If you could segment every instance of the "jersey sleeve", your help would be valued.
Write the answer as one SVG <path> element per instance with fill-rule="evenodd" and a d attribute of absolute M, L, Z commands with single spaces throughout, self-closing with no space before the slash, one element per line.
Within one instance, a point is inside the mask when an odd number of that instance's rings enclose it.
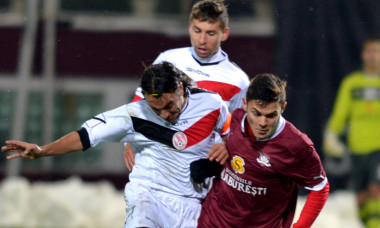
<path fill-rule="evenodd" d="M 167 52 L 162 52 L 155 60 L 153 63 L 154 64 L 158 64 L 164 61 L 167 61 Z"/>
<path fill-rule="evenodd" d="M 100 142 L 121 142 L 125 137 L 128 133 L 132 131 L 132 123 L 131 118 L 127 111 L 126 105 L 114 109 L 103 113 L 102 113 L 83 123 L 82 128 L 86 129 L 90 143 L 91 147 L 95 146 Z"/>
<path fill-rule="evenodd" d="M 224 101 L 223 102 L 221 98 L 220 101 L 221 99 L 220 116 L 216 125 L 216 126 L 215 130 L 219 132 L 223 136 L 228 134 L 230 130 L 231 120 L 231 115 L 228 110 L 227 106 Z"/>
<path fill-rule="evenodd" d="M 335 101 L 332 113 L 328 123 L 328 130 L 333 132 L 339 135 L 342 133 L 345 127 L 346 121 L 348 118 L 352 101 L 351 100 L 351 96 L 350 92 L 351 88 L 349 78 L 345 78 L 347 79 L 344 79 L 338 91 L 336 100 Z"/>
<path fill-rule="evenodd" d="M 132 101 L 133 102 L 134 102 L 144 99 L 144 96 L 142 92 L 142 88 L 140 87 L 138 87 L 135 92 L 135 96 Z"/>
<path fill-rule="evenodd" d="M 327 182 L 327 178 L 321 162 L 320 158 L 315 149 L 313 145 L 307 145 L 296 151 L 293 155 L 293 164 L 287 168 L 285 168 L 282 172 L 289 176 L 299 185 L 309 190 L 319 191 L 319 190 L 323 189 Z"/>

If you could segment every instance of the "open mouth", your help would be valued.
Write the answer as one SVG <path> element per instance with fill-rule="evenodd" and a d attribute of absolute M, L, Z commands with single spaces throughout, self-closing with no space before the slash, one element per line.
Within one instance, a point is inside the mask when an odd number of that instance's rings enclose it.
<path fill-rule="evenodd" d="M 201 54 L 207 54 L 208 53 L 208 49 L 202 48 L 197 48 L 198 52 Z"/>

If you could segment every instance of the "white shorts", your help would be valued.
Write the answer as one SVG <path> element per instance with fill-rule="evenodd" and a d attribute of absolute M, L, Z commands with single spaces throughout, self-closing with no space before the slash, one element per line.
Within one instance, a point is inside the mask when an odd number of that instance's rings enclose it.
<path fill-rule="evenodd" d="M 126 185 L 125 192 L 125 198 L 127 205 L 126 207 L 127 215 L 125 223 L 125 228 L 149 227 L 150 228 L 197 228 L 197 222 L 201 209 L 201 204 L 198 199 L 182 197 L 175 195 L 150 189 L 144 185 L 130 182 Z"/>

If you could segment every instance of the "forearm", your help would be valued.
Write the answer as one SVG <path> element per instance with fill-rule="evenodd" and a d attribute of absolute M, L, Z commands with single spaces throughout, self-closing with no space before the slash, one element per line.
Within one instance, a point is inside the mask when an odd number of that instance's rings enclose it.
<path fill-rule="evenodd" d="M 83 146 L 79 136 L 78 132 L 71 132 L 54 142 L 44 146 L 40 146 L 41 150 L 40 156 L 48 156 L 61 155 L 76 151 L 79 151 L 83 149 Z"/>
<path fill-rule="evenodd" d="M 301 212 L 300 217 L 296 224 L 294 224 L 293 228 L 308 228 L 312 225 L 324 206 L 326 201 L 328 197 L 330 187 L 328 182 L 327 182 L 324 188 L 319 191 L 310 191 L 307 197 L 306 203 L 305 204 Z"/>

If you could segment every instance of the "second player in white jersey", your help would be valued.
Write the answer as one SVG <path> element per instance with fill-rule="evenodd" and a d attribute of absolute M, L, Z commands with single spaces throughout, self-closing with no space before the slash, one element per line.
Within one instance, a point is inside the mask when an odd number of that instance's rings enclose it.
<path fill-rule="evenodd" d="M 187 47 L 185 48 L 181 48 L 168 50 L 160 54 L 154 62 L 154 64 L 160 63 L 166 61 L 173 63 L 176 67 L 181 70 L 195 81 L 200 89 L 201 88 L 218 93 L 226 103 L 230 112 L 236 109 L 242 107 L 242 100 L 245 95 L 249 82 L 248 76 L 236 65 L 229 60 L 227 53 L 226 53 L 220 49 L 217 53 L 208 58 L 200 58 L 195 52 L 193 47 Z M 137 97 L 142 98 L 141 88 L 138 88 L 136 92 Z"/>

